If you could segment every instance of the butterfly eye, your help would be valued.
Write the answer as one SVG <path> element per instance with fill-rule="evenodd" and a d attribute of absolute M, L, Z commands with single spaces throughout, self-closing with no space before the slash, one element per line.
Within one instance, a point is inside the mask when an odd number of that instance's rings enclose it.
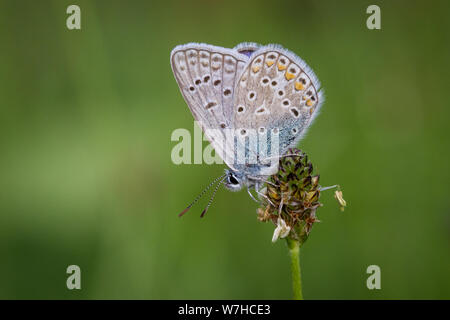
<path fill-rule="evenodd" d="M 228 178 L 228 182 L 234 185 L 238 185 L 239 183 L 239 181 L 232 175 L 231 174 Z"/>

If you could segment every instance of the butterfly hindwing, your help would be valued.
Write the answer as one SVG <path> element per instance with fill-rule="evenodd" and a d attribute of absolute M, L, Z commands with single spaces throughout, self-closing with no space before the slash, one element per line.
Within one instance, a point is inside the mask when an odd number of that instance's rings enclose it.
<path fill-rule="evenodd" d="M 320 84 L 312 70 L 296 55 L 278 46 L 270 45 L 261 48 L 253 53 L 240 77 L 236 83 L 234 101 L 234 128 L 251 128 L 260 133 L 279 129 L 280 146 L 278 151 L 283 155 L 288 148 L 296 145 L 317 114 L 323 101 L 323 96 L 320 90 Z"/>

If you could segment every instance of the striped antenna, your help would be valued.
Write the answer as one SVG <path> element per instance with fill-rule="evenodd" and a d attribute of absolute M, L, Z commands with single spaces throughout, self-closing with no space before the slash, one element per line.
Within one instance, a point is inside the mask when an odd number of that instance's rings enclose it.
<path fill-rule="evenodd" d="M 219 180 L 222 179 L 222 180 L 224 179 L 226 175 L 225 174 L 221 176 L 220 176 L 215 179 L 199 194 L 190 205 L 189 205 L 177 216 L 181 217 L 182 216 L 204 195 L 211 187 L 213 185 Z"/>
<path fill-rule="evenodd" d="M 213 200 L 219 188 L 222 184 L 224 181 L 226 177 L 223 177 L 221 181 L 219 182 L 215 188 L 211 197 L 207 205 L 203 211 L 202 212 L 200 216 L 202 219 L 203 217 L 209 208 L 212 203 Z"/>

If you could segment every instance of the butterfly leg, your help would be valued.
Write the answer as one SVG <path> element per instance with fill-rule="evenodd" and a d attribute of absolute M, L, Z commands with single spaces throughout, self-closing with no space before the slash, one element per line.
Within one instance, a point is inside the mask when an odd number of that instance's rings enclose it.
<path fill-rule="evenodd" d="M 258 189 L 260 184 L 257 182 L 255 185 L 255 190 L 258 195 L 265 199 L 274 207 L 276 207 L 273 203 L 265 194 L 261 193 Z"/>
<path fill-rule="evenodd" d="M 261 202 L 257 200 L 253 195 L 250 190 L 250 188 L 247 188 L 247 191 L 250 196 L 255 202 L 259 203 Z"/>
<path fill-rule="evenodd" d="M 274 207 L 276 207 L 274 203 L 273 205 L 273 202 L 264 194 L 256 190 L 257 194 L 264 198 L 265 199 Z"/>
<path fill-rule="evenodd" d="M 260 196 L 268 201 L 272 206 L 276 207 L 270 199 L 264 194 L 260 192 L 259 192 L 258 188 L 259 190 L 260 183 L 258 182 L 256 182 L 254 186 L 255 192 Z M 250 190 L 250 188 L 247 188 L 247 191 L 251 198 L 256 202 L 260 204 L 261 202 L 261 201 L 256 199 L 253 195 Z"/>

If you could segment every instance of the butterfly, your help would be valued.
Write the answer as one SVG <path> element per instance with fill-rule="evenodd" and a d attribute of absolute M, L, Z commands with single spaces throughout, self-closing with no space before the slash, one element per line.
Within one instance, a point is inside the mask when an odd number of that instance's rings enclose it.
<path fill-rule="evenodd" d="M 225 170 L 225 174 L 215 179 L 180 215 L 188 211 L 213 184 L 217 183 L 212 196 L 201 216 L 207 211 L 220 185 L 224 185 L 228 190 L 237 191 L 246 186 L 250 196 L 257 201 L 250 191 L 251 187 L 261 196 L 260 188 L 270 175 L 276 172 L 279 158 L 285 155 L 288 149 L 296 145 L 305 133 L 317 115 L 324 101 L 323 91 L 315 74 L 301 58 L 278 44 L 263 45 L 245 42 L 231 49 L 200 43 L 191 43 L 177 46 L 171 51 L 170 60 L 174 76 L 181 92 L 194 118 L 198 123 L 217 154 L 222 158 L 229 168 Z"/>

